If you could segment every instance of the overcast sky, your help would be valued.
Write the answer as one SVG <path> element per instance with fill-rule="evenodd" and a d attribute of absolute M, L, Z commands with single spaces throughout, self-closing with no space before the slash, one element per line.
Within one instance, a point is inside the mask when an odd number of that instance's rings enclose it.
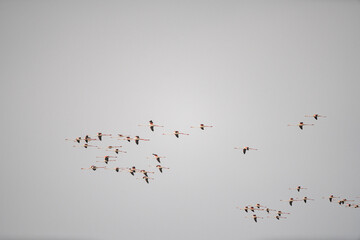
<path fill-rule="evenodd" d="M 230 239 L 360 239 L 360 209 L 346 208 L 322 198 L 332 194 L 350 199 L 360 196 L 359 175 L 360 91 L 360 1 L 51 1 L 1 1 L 0 5 L 0 84 L 2 164 L 0 170 L 0 239 Z M 94 164 L 103 166 L 96 157 L 112 153 L 96 149 L 72 148 L 76 144 L 63 139 L 99 133 L 121 133 L 151 139 L 138 145 L 104 137 L 103 142 L 91 142 L 97 146 L 122 145 L 127 154 L 120 154 L 116 162 L 109 163 L 109 167 L 135 167 L 145 169 L 156 165 L 155 159 L 147 159 L 153 153 L 166 156 L 161 165 L 171 168 L 162 174 L 155 169 L 154 180 L 147 185 L 143 180 L 124 172 L 98 170 L 94 172 L 79 170 Z M 263 212 L 257 224 L 245 216 L 252 216 L 235 208 L 257 204 L 292 213 L 282 220 L 268 219 Z M 279 200 L 305 197 L 316 199 L 308 203 L 296 202 L 292 206 Z M 153 131 L 137 124 L 147 124 L 149 120 L 164 126 Z M 286 126 L 300 122 L 316 124 L 303 129 Z M 204 131 L 189 128 L 201 123 L 215 126 Z M 317 121 L 303 116 L 316 113 L 328 116 Z M 260 150 L 243 153 L 236 146 L 250 146 Z M 175 130 L 186 132 L 190 136 L 161 135 Z M 298 193 L 287 189 L 299 185 L 309 188 Z"/>

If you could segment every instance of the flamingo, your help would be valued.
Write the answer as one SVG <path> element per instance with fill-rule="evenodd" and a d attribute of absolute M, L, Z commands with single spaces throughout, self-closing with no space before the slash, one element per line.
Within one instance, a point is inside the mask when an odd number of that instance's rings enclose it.
<path fill-rule="evenodd" d="M 98 167 L 94 165 L 92 165 L 88 168 L 81 168 L 81 170 L 91 170 L 95 171 L 99 168 L 104 168 L 105 170 L 105 167 Z"/>
<path fill-rule="evenodd" d="M 357 204 L 350 206 L 353 208 L 359 208 L 359 205 Z"/>
<path fill-rule="evenodd" d="M 270 211 L 275 211 L 277 210 L 266 208 L 265 207 L 265 211 L 268 213 L 270 213 Z"/>
<path fill-rule="evenodd" d="M 142 173 L 147 177 L 149 176 L 147 174 L 149 173 L 154 174 L 154 172 L 150 172 L 145 170 L 140 170 L 141 174 Z"/>
<path fill-rule="evenodd" d="M 149 185 L 149 179 L 154 180 L 154 178 L 151 178 L 147 176 L 143 176 L 143 178 Z"/>
<path fill-rule="evenodd" d="M 237 207 L 238 209 L 243 210 L 246 212 L 248 212 L 249 208 L 248 206 L 243 207 L 245 208 L 241 208 Z"/>
<path fill-rule="evenodd" d="M 289 190 L 297 190 L 299 193 L 301 189 L 306 189 L 308 188 L 304 188 L 300 186 L 295 187 L 297 188 L 289 188 Z"/>
<path fill-rule="evenodd" d="M 86 135 L 84 139 L 87 144 L 89 141 L 94 141 L 98 139 L 94 139 L 90 137 L 88 136 L 90 135 Z"/>
<path fill-rule="evenodd" d="M 315 124 L 304 124 L 303 122 L 299 122 L 301 123 L 294 125 L 288 124 L 288 126 L 299 126 L 300 129 L 303 130 L 303 126 L 312 126 Z"/>
<path fill-rule="evenodd" d="M 145 141 L 150 141 L 150 139 L 142 139 L 138 136 L 134 136 L 136 137 L 133 139 L 135 141 L 136 145 L 138 145 L 140 140 Z"/>
<path fill-rule="evenodd" d="M 311 199 L 305 196 L 302 200 L 305 202 L 303 203 L 307 203 L 308 200 L 313 200 L 315 199 Z"/>
<path fill-rule="evenodd" d="M 324 198 L 328 198 L 331 203 L 333 199 L 336 198 L 340 198 L 338 197 L 333 196 L 335 195 L 331 195 L 328 197 L 322 197 L 324 200 Z"/>
<path fill-rule="evenodd" d="M 257 208 L 263 207 L 265 206 L 263 206 L 258 203 L 255 205 Z"/>
<path fill-rule="evenodd" d="M 160 165 L 156 165 L 156 169 L 157 167 L 162 174 L 162 169 L 169 169 L 171 168 L 164 167 Z"/>
<path fill-rule="evenodd" d="M 122 169 L 120 167 L 117 167 L 113 168 L 105 168 L 105 170 L 116 170 L 114 171 L 118 172 Z"/>
<path fill-rule="evenodd" d="M 109 161 L 117 161 L 115 160 L 111 160 L 108 158 L 118 158 L 115 156 L 110 156 L 106 155 L 108 156 L 98 157 L 96 158 L 102 158 L 105 160 L 101 161 L 96 161 L 99 162 L 105 162 L 105 164 L 108 164 Z"/>
<path fill-rule="evenodd" d="M 151 131 L 154 131 L 154 127 L 163 127 L 165 126 L 155 125 L 152 120 L 151 121 L 150 119 L 149 124 L 145 125 L 137 125 L 139 126 L 143 126 L 150 127 Z"/>
<path fill-rule="evenodd" d="M 247 147 L 242 147 L 244 148 L 240 147 L 236 147 L 233 149 L 242 149 L 244 154 L 247 152 L 245 151 L 254 150 L 258 150 L 258 149 Z"/>
<path fill-rule="evenodd" d="M 114 148 L 122 148 L 122 146 L 109 146 L 102 148 L 103 147 L 98 147 L 98 149 L 103 149 L 110 150 Z"/>
<path fill-rule="evenodd" d="M 278 215 L 274 215 L 276 216 L 268 216 L 268 218 L 274 218 L 278 220 L 280 220 L 280 218 L 285 219 L 287 219 L 287 217 L 282 217 Z"/>
<path fill-rule="evenodd" d="M 204 130 L 205 127 L 214 127 L 212 126 L 207 126 L 203 124 L 200 124 L 200 126 L 191 126 L 191 128 L 201 128 L 199 129 Z"/>
<path fill-rule="evenodd" d="M 289 214 L 291 213 L 283 212 L 279 210 L 277 213 L 278 216 L 281 216 L 283 214 Z"/>
<path fill-rule="evenodd" d="M 302 201 L 302 200 L 291 198 L 288 200 L 281 200 L 279 201 L 284 201 L 289 202 L 290 206 L 292 206 L 292 203 L 295 201 Z"/>
<path fill-rule="evenodd" d="M 319 117 L 325 118 L 327 117 L 322 115 L 316 114 L 312 115 L 305 115 L 305 117 L 314 117 L 315 120 L 318 120 Z"/>
<path fill-rule="evenodd" d="M 108 149 L 105 151 L 113 151 L 117 154 L 119 154 L 119 152 L 126 153 L 128 152 L 120 150 L 117 148 L 115 149 L 111 150 L 113 149 Z"/>
<path fill-rule="evenodd" d="M 104 134 L 100 132 L 99 133 L 98 131 L 97 136 L 100 141 L 102 141 L 102 137 L 105 136 L 113 136 L 110 134 Z"/>
<path fill-rule="evenodd" d="M 74 145 L 73 147 L 82 147 L 86 148 L 91 147 L 97 147 L 98 149 L 98 146 L 88 145 L 90 144 L 86 144 L 78 146 Z"/>
<path fill-rule="evenodd" d="M 64 139 L 67 141 L 71 141 L 75 142 L 80 143 L 80 141 L 85 140 L 80 137 L 78 137 L 74 139 Z"/>
<path fill-rule="evenodd" d="M 135 171 L 136 172 L 139 172 L 141 170 L 135 168 L 137 167 L 133 166 L 133 167 L 129 168 L 119 168 L 122 170 L 128 171 L 130 174 L 134 176 Z"/>
<path fill-rule="evenodd" d="M 161 163 L 160 159 L 163 158 L 167 158 L 164 156 L 158 156 L 158 154 L 153 153 L 152 155 L 154 156 L 151 158 L 155 158 L 159 163 Z M 148 158 L 149 160 L 149 157 Z"/>
<path fill-rule="evenodd" d="M 250 206 L 250 208 L 249 208 L 252 212 L 257 211 L 262 211 L 265 209 L 254 208 L 256 207 Z"/>
<path fill-rule="evenodd" d="M 339 205 L 345 204 L 345 202 L 352 201 L 352 202 L 355 200 L 349 200 L 344 198 L 344 199 L 338 201 Z"/>
<path fill-rule="evenodd" d="M 257 219 L 259 218 L 263 219 L 263 217 L 259 217 L 255 214 L 253 214 L 253 217 L 252 215 L 251 219 L 252 217 L 257 224 Z M 246 218 L 248 218 L 247 216 Z"/>
<path fill-rule="evenodd" d="M 164 133 L 161 135 L 175 135 L 178 139 L 179 137 L 179 135 L 188 135 L 190 134 L 179 132 L 180 131 L 175 131 L 172 133 Z"/>

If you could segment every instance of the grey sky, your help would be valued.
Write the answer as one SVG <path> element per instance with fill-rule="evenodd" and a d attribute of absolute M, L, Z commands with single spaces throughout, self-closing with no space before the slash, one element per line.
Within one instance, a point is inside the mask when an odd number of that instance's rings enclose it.
<path fill-rule="evenodd" d="M 340 207 L 320 198 L 332 194 L 350 198 L 360 196 L 359 177 L 359 149 L 360 1 L 0 1 L 0 96 L 3 115 L 1 127 L 2 165 L 0 172 L 0 238 L 109 239 L 220 239 L 359 238 L 360 210 Z M 128 152 L 110 166 L 136 166 L 143 169 L 152 162 L 145 158 L 153 153 L 167 156 L 162 165 L 172 168 L 148 184 L 127 174 L 108 171 L 83 171 L 79 168 L 91 166 L 104 151 L 72 148 L 64 139 L 98 132 L 130 134 L 152 139 L 139 144 L 120 142 Z M 256 224 L 234 207 L 257 203 L 292 213 L 286 221 L 264 220 Z M 291 207 L 278 200 L 306 195 L 317 200 L 307 204 L 296 203 Z M 136 125 L 146 124 L 150 119 L 166 128 L 154 131 Z M 286 125 L 300 121 L 316 124 L 303 130 Z M 232 148 L 247 145 L 261 149 L 245 154 Z M 160 134 L 179 130 L 192 134 L 178 138 Z M 189 127 L 198 123 L 212 124 L 214 128 L 203 131 Z M 309 187 L 304 193 L 291 192 L 287 188 L 299 185 Z M 316 113 L 325 114 L 327 118 L 316 121 L 303 115 Z M 106 138 L 101 145 L 118 142 Z"/>

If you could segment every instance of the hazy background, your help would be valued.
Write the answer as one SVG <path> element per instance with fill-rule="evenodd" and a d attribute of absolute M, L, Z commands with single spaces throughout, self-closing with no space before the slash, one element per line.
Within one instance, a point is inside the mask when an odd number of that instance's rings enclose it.
<path fill-rule="evenodd" d="M 360 44 L 360 1 L 124 1 L 0 1 L 0 79 L 1 117 L 0 224 L 0 239 L 265 239 L 360 239 L 360 210 L 341 207 L 321 198 L 333 194 L 351 199 L 360 195 L 359 156 L 360 110 L 359 106 Z M 102 150 L 75 148 L 65 138 L 96 134 L 99 130 L 105 133 L 123 133 L 152 139 L 137 146 L 132 142 L 117 142 L 104 137 L 103 143 L 92 143 L 101 146 L 120 143 L 127 152 L 108 166 L 148 168 L 149 164 L 156 165 L 156 161 L 147 159 L 153 153 L 167 156 L 162 164 L 172 169 L 154 175 L 155 179 L 149 184 L 126 173 L 99 170 L 95 172 L 79 170 L 95 163 L 96 157 L 109 153 Z M 292 213 L 287 220 L 261 219 L 256 223 L 236 207 L 257 203 Z M 293 207 L 278 200 L 304 196 L 317 199 L 309 203 L 295 202 Z M 153 131 L 137 124 L 146 124 L 150 119 L 166 128 Z M 191 133 L 179 138 L 160 135 L 175 130 Z M 233 147 L 246 145 L 260 149 L 245 154 Z M 317 121 L 303 116 L 315 112 L 329 117 Z M 200 123 L 216 126 L 204 131 L 189 128 Z M 315 123 L 315 127 L 286 127 L 299 122 Z M 287 189 L 298 185 L 309 188 L 299 193 Z"/>

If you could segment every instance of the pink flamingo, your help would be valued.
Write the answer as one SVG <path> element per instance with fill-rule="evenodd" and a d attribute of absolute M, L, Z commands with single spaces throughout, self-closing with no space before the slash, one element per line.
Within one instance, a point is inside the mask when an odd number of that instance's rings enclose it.
<path fill-rule="evenodd" d="M 289 202 L 290 206 L 292 206 L 293 202 L 296 201 L 302 201 L 302 200 L 291 198 L 288 200 L 281 200 L 279 201 L 284 201 Z"/>
<path fill-rule="evenodd" d="M 113 136 L 110 134 L 104 134 L 100 132 L 99 133 L 98 131 L 97 136 L 100 141 L 102 141 L 102 137 L 105 136 Z"/>
<path fill-rule="evenodd" d="M 245 151 L 254 150 L 258 150 L 258 149 L 247 147 L 236 147 L 233 149 L 242 149 L 244 154 L 247 152 Z"/>
<path fill-rule="evenodd" d="M 164 133 L 161 135 L 175 135 L 178 139 L 179 137 L 179 135 L 188 135 L 190 134 L 179 132 L 180 131 L 175 131 L 172 133 Z"/>
<path fill-rule="evenodd" d="M 203 124 L 200 124 L 200 126 L 191 126 L 191 128 L 201 128 L 199 129 L 203 130 L 207 127 L 214 127 L 212 126 L 207 126 Z"/>
<path fill-rule="evenodd" d="M 95 171 L 99 168 L 106 168 L 104 167 L 98 167 L 94 165 L 92 165 L 88 168 L 81 168 L 81 170 L 91 170 Z"/>
<path fill-rule="evenodd" d="M 304 188 L 300 186 L 295 187 L 297 188 L 289 188 L 289 190 L 297 190 L 299 193 L 301 189 L 306 189 L 308 188 Z"/>
<path fill-rule="evenodd" d="M 162 169 L 169 169 L 171 168 L 164 167 L 160 165 L 156 165 L 156 169 L 157 167 L 162 174 Z"/>
<path fill-rule="evenodd" d="M 303 130 L 303 126 L 312 126 L 315 124 L 304 124 L 303 122 L 299 122 L 301 123 L 294 125 L 288 124 L 288 126 L 297 126 L 302 130 Z"/>
<path fill-rule="evenodd" d="M 326 116 L 324 116 L 317 114 L 313 114 L 315 115 L 305 115 L 305 117 L 314 117 L 315 120 L 319 120 L 317 119 L 321 117 L 323 118 L 326 118 Z"/>
<path fill-rule="evenodd" d="M 155 125 L 152 120 L 151 121 L 150 119 L 149 124 L 145 125 L 137 125 L 139 126 L 143 126 L 150 127 L 151 131 L 154 131 L 154 127 L 163 127 L 165 126 Z"/>

